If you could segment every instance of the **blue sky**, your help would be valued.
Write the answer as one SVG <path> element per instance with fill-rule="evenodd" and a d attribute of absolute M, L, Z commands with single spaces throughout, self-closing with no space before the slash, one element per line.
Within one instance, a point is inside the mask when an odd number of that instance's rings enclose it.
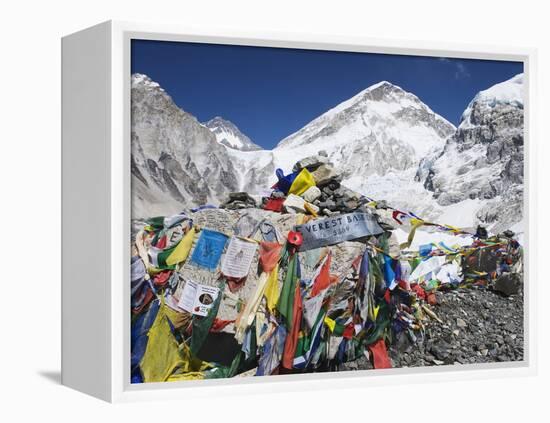
<path fill-rule="evenodd" d="M 340 52 L 320 51 L 141 40 L 132 40 L 131 71 L 146 74 L 161 85 L 171 96 L 177 105 L 204 122 L 216 116 L 220 116 L 233 122 L 256 143 L 269 150 L 281 140 L 329 109 L 375 83 L 385 79 L 416 95 L 434 111 L 457 126 L 463 111 L 476 93 L 523 71 L 523 63 L 513 62 Z"/>

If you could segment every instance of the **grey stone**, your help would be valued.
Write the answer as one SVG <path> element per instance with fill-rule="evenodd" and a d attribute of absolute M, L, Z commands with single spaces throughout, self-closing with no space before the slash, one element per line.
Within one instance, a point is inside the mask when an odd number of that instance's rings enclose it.
<path fill-rule="evenodd" d="M 313 186 L 308 189 L 301 195 L 303 199 L 311 203 L 312 203 L 318 199 L 321 195 L 321 191 L 318 187 L 314 186 Z"/>
<path fill-rule="evenodd" d="M 333 196 L 336 198 L 340 198 L 344 197 L 345 193 L 345 190 L 341 187 L 334 191 Z"/>
<path fill-rule="evenodd" d="M 311 173 L 316 183 L 316 185 L 321 187 L 328 184 L 332 181 L 339 183 L 342 178 L 336 171 L 332 165 L 326 164 L 322 164 L 314 170 Z"/>
<path fill-rule="evenodd" d="M 327 187 L 334 191 L 335 190 L 337 190 L 341 185 L 340 183 L 341 181 L 337 179 L 332 179 L 327 183 Z"/>
<path fill-rule="evenodd" d="M 504 274 L 497 278 L 494 285 L 493 289 L 507 296 L 513 295 L 518 293 L 521 283 L 521 279 L 519 275 L 514 273 L 515 274 Z"/>
<path fill-rule="evenodd" d="M 283 192 L 279 191 L 274 191 L 271 193 L 271 197 L 276 198 L 281 198 L 285 197 L 285 194 Z"/>
<path fill-rule="evenodd" d="M 318 156 L 311 156 L 304 158 L 294 164 L 293 168 L 293 172 L 299 171 L 305 168 L 309 170 L 309 171 L 313 171 L 322 165 L 327 164 L 328 162 L 328 157 L 326 156 L 316 155 Z"/>
<path fill-rule="evenodd" d="M 354 210 L 358 208 L 359 207 L 359 203 L 358 201 L 354 199 L 350 199 L 345 202 L 346 207 L 349 209 Z"/>
<path fill-rule="evenodd" d="M 229 196 L 229 200 L 232 201 L 238 200 L 241 201 L 246 201 L 244 202 L 250 201 L 255 202 L 253 198 L 246 192 L 232 192 L 228 194 Z"/>
<path fill-rule="evenodd" d="M 319 207 L 323 209 L 325 208 L 330 210 L 333 211 L 336 209 L 336 202 L 331 199 L 327 199 L 326 201 L 320 202 Z"/>

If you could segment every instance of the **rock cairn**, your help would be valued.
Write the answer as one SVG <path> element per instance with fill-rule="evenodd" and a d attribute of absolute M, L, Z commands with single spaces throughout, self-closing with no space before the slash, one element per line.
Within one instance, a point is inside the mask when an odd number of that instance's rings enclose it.
<path fill-rule="evenodd" d="M 282 191 L 274 190 L 269 197 L 263 197 L 259 205 L 247 192 L 240 192 L 230 193 L 228 199 L 219 208 L 234 210 L 257 207 L 264 208 L 268 201 L 284 199 L 282 213 L 313 213 L 325 216 L 342 213 L 348 213 L 362 208 L 368 201 L 364 196 L 342 185 L 343 175 L 335 169 L 334 165 L 330 162 L 325 151 L 320 151 L 317 155 L 307 157 L 295 163 L 292 172 L 299 172 L 303 169 L 307 169 L 315 180 L 315 184 L 299 196 L 292 194 L 285 195 Z"/>

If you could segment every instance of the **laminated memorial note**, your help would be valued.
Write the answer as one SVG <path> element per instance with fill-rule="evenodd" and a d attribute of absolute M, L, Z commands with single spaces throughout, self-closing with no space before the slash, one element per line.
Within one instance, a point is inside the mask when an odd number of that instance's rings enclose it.
<path fill-rule="evenodd" d="M 248 275 L 250 267 L 258 245 L 254 242 L 241 239 L 240 238 L 232 237 L 222 262 L 221 269 L 222 274 L 229 277 L 238 278 L 242 278 Z"/>
<path fill-rule="evenodd" d="M 200 284 L 190 280 L 184 286 L 178 305 L 178 307 L 190 313 L 201 316 L 206 316 L 213 305 L 219 293 L 219 288 Z"/>

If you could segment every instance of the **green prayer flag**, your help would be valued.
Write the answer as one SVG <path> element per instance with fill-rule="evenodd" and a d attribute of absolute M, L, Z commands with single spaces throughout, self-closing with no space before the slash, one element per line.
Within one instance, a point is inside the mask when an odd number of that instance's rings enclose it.
<path fill-rule="evenodd" d="M 294 253 L 289 261 L 285 278 L 279 299 L 277 306 L 277 309 L 283 318 L 288 330 L 292 327 L 293 315 L 293 309 L 295 289 L 297 264 L 297 257 Z"/>
<path fill-rule="evenodd" d="M 222 279 L 218 287 L 219 288 L 219 292 L 213 305 L 206 316 L 200 319 L 195 316 L 192 323 L 192 333 L 190 343 L 190 349 L 192 354 L 196 356 L 203 345 L 209 332 L 214 320 L 216 317 L 219 309 L 225 286 L 225 280 Z"/>

